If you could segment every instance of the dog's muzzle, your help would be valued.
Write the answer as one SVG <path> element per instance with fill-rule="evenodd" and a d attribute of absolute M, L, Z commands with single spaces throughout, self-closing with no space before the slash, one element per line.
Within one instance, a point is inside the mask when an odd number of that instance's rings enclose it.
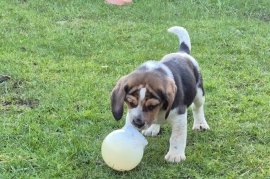
<path fill-rule="evenodd" d="M 137 119 L 133 119 L 132 123 L 135 127 L 140 128 L 142 128 L 145 124 L 145 122 L 140 118 L 135 118 Z"/>

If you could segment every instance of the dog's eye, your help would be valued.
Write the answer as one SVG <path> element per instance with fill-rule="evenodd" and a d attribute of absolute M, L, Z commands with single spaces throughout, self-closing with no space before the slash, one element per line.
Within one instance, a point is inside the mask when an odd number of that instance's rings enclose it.
<path fill-rule="evenodd" d="M 132 98 L 135 98 L 130 96 L 126 98 L 126 102 L 130 105 L 129 106 L 133 108 L 137 106 L 134 104 L 134 99 Z"/>
<path fill-rule="evenodd" d="M 157 106 L 151 105 L 150 105 L 146 108 L 150 111 L 151 111 Z"/>
<path fill-rule="evenodd" d="M 136 106 L 133 102 L 129 102 L 129 103 L 132 108 L 136 107 Z"/>

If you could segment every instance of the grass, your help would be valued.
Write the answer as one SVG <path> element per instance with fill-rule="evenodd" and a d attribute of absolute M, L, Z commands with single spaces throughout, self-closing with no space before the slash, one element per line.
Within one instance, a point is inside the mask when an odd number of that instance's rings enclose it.
<path fill-rule="evenodd" d="M 269 121 L 270 115 L 270 60 L 270 0 L 241 1 L 191 0 L 187 1 L 167 0 L 134 0 L 134 4 L 121 7 L 106 4 L 102 1 L 34 0 L 2 0 L 0 4 L 0 76 L 2 80 L 0 87 L 0 178 L 163 178 L 270 178 L 270 125 Z M 116 172 L 105 165 L 100 152 L 102 141 L 108 133 L 123 126 L 124 120 L 118 122 L 114 121 L 110 111 L 109 95 L 117 80 L 122 76 L 130 72 L 143 62 L 150 59 L 159 61 L 165 53 L 178 51 L 178 38 L 166 32 L 167 28 L 176 25 L 185 26 L 190 34 L 192 42 L 192 54 L 200 64 L 204 78 L 206 97 L 205 113 L 211 130 L 206 132 L 195 132 L 191 130 L 193 118 L 189 110 L 188 141 L 186 151 L 187 159 L 179 164 L 170 164 L 165 162 L 164 157 L 169 147 L 170 127 L 165 125 L 162 129 L 162 134 L 154 138 L 147 138 L 149 143 L 141 163 L 134 170 L 127 172 Z M 10 78 L 3 78 L 4 74 Z"/>

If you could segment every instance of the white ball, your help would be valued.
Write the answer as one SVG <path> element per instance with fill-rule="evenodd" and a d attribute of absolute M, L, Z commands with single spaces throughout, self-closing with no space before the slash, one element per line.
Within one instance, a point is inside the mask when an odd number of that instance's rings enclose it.
<path fill-rule="evenodd" d="M 143 156 L 144 151 L 144 147 L 148 144 L 145 138 L 135 129 L 130 126 L 125 126 L 124 128 L 117 130 L 114 131 L 107 135 L 102 144 L 102 156 L 106 164 L 110 167 L 118 171 L 127 171 L 132 169 L 136 167 L 140 162 Z"/>

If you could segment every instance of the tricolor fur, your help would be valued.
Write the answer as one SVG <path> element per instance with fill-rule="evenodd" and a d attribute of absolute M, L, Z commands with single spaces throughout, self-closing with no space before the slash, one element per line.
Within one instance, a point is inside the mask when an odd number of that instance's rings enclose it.
<path fill-rule="evenodd" d="M 204 93 L 202 77 L 197 61 L 190 55 L 191 47 L 190 39 L 188 33 L 183 27 L 175 26 L 167 30 L 177 35 L 180 41 L 180 47 L 178 53 L 171 53 L 163 57 L 160 62 L 150 61 L 144 63 L 131 73 L 123 77 L 118 81 L 111 94 L 111 107 L 114 118 L 118 120 L 122 118 L 124 109 L 124 101 L 127 105 L 128 109 L 126 120 L 127 123 L 142 131 L 143 134 L 147 136 L 156 136 L 159 132 L 161 124 L 169 123 L 172 128 L 172 134 L 170 140 L 170 147 L 165 159 L 170 162 L 178 162 L 185 159 L 185 150 L 187 134 L 187 108 L 192 104 L 192 108 L 194 120 L 193 129 L 195 130 L 210 129 L 205 119 L 203 110 L 204 98 Z"/>

